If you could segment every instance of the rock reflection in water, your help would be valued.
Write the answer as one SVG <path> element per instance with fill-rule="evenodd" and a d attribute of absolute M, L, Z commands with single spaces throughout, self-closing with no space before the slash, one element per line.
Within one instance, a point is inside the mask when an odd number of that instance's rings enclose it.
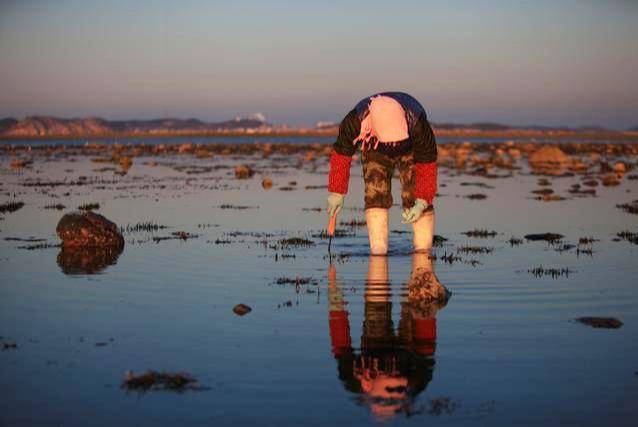
<path fill-rule="evenodd" d="M 329 269 L 329 327 L 333 353 L 338 365 L 338 376 L 347 390 L 356 394 L 358 402 L 367 407 L 378 419 L 387 419 L 401 413 L 410 414 L 416 397 L 425 390 L 432 379 L 435 363 L 434 357 L 436 346 L 436 313 L 446 305 L 450 294 L 440 283 L 433 271 L 429 254 L 413 254 L 412 272 L 408 282 L 407 294 L 402 295 L 399 325 L 396 333 L 392 317 L 392 291 L 388 278 L 388 257 L 370 256 L 365 292 L 363 329 L 359 351 L 352 346 L 347 303 L 336 276 L 334 265 Z"/>
<path fill-rule="evenodd" d="M 91 247 L 62 247 L 57 258 L 57 263 L 63 273 L 68 275 L 91 274 L 99 273 L 108 267 L 116 264 L 119 257 L 124 249 L 124 245 L 119 246 Z"/>

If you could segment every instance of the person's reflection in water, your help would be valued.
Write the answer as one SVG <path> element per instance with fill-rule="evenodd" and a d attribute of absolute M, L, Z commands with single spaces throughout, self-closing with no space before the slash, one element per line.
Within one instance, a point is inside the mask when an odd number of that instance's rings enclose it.
<path fill-rule="evenodd" d="M 328 273 L 330 310 L 329 323 L 333 354 L 338 363 L 338 374 L 346 389 L 357 394 L 359 402 L 370 408 L 373 414 L 381 419 L 389 418 L 399 413 L 410 414 L 412 405 L 417 395 L 423 391 L 431 381 L 435 364 L 434 357 L 436 342 L 436 314 L 446 303 L 450 293 L 439 283 L 432 269 L 432 263 L 428 253 L 414 253 L 412 271 L 408 286 L 408 295 L 402 298 L 400 323 L 396 334 L 392 318 L 391 288 L 388 279 L 388 258 L 383 256 L 370 256 L 366 285 L 363 330 L 359 353 L 352 347 L 348 315 L 345 300 L 336 277 L 336 271 L 332 265 Z"/>
<path fill-rule="evenodd" d="M 124 245 L 120 246 L 92 247 L 62 247 L 57 257 L 57 263 L 63 273 L 69 275 L 92 274 L 100 273 L 109 266 L 116 264 L 119 257 L 124 249 Z"/>

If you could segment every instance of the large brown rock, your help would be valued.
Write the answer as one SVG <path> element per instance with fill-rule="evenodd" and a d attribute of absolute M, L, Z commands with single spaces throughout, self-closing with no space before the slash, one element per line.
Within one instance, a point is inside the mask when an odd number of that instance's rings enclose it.
<path fill-rule="evenodd" d="M 563 174 L 572 162 L 571 158 L 559 148 L 554 146 L 544 146 L 531 153 L 528 159 L 531 168 L 533 172 L 538 174 L 559 175 Z"/>
<path fill-rule="evenodd" d="M 75 211 L 64 215 L 60 220 L 56 228 L 56 232 L 61 240 L 64 247 L 96 247 L 115 246 L 120 247 L 124 246 L 124 240 L 116 224 L 110 221 L 101 215 L 90 211 L 84 212 Z"/>
<path fill-rule="evenodd" d="M 529 164 L 546 165 L 551 165 L 564 166 L 568 165 L 571 161 L 570 157 L 566 154 L 559 148 L 554 146 L 544 146 L 539 149 L 533 152 L 529 157 Z"/>

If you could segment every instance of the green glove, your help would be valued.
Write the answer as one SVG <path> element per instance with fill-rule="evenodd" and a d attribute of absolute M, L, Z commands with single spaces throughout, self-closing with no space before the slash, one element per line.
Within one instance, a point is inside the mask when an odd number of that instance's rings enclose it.
<path fill-rule="evenodd" d="M 328 197 L 327 202 L 327 209 L 329 217 L 331 217 L 336 214 L 342 209 L 344 202 L 344 195 L 337 193 L 333 193 L 331 192 Z"/>
<path fill-rule="evenodd" d="M 413 207 L 409 209 L 405 209 L 402 214 L 403 219 L 402 222 L 404 224 L 413 223 L 417 221 L 422 215 L 428 207 L 429 205 L 426 200 L 420 199 L 416 199 Z"/>

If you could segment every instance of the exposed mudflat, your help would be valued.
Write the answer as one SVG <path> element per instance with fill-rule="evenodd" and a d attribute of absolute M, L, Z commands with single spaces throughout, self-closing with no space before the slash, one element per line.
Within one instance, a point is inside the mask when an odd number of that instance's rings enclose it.
<path fill-rule="evenodd" d="M 431 254 L 412 254 L 410 227 L 402 224 L 398 204 L 390 212 L 390 252 L 388 258 L 368 257 L 360 161 L 353 161 L 350 187 L 329 254 L 325 205 L 329 147 L 324 139 L 267 138 L 261 143 L 234 144 L 174 138 L 121 143 L 0 145 L 0 419 L 1 425 L 154 425 L 166 423 L 228 425 L 366 425 L 380 421 L 417 425 L 428 423 L 510 425 L 515 424 L 632 425 L 638 414 L 638 290 L 635 279 L 638 274 L 638 144 L 593 142 L 540 143 L 503 141 L 440 144 L 435 246 Z M 63 248 L 55 230 L 62 215 L 80 208 L 102 215 L 119 226 L 125 247 Z M 446 302 L 432 296 L 441 285 L 451 293 Z M 399 179 L 393 181 L 395 203 L 399 198 Z"/>

